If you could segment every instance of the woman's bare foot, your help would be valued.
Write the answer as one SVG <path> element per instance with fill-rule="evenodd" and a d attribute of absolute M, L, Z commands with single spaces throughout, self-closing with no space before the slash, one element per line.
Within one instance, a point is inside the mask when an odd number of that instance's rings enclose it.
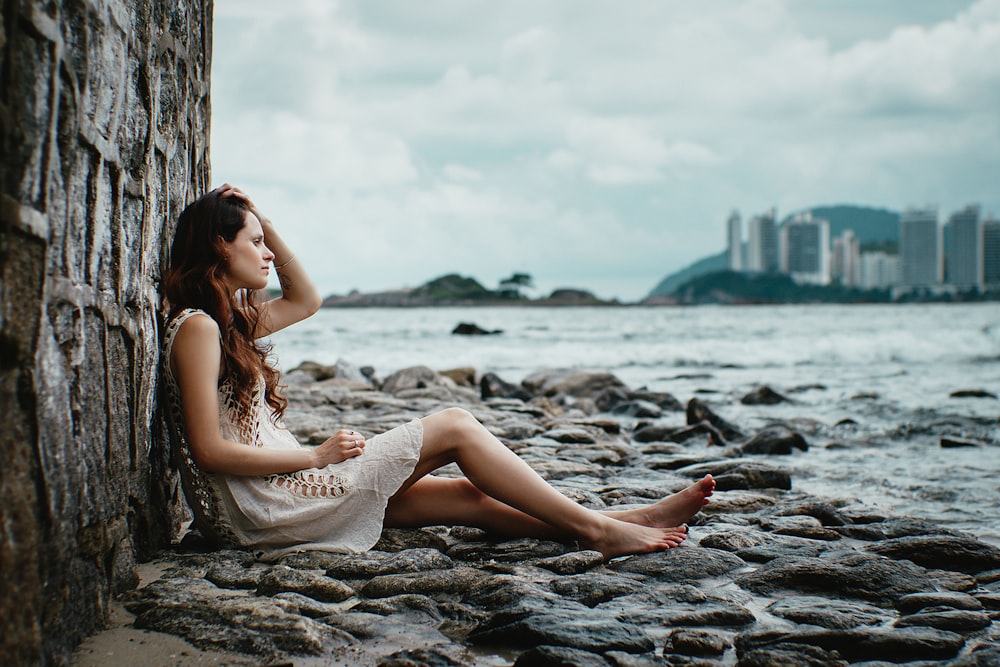
<path fill-rule="evenodd" d="M 643 507 L 630 510 L 604 512 L 606 515 L 619 520 L 652 528 L 664 529 L 682 526 L 698 513 L 704 505 L 708 503 L 715 490 L 715 482 L 711 475 L 706 476 L 684 489 L 653 504 Z"/>
<path fill-rule="evenodd" d="M 587 548 L 601 552 L 607 560 L 619 556 L 642 553 L 647 553 L 666 550 L 680 545 L 687 537 L 687 527 L 655 528 L 617 520 L 605 523 L 602 537 L 581 543 Z"/>

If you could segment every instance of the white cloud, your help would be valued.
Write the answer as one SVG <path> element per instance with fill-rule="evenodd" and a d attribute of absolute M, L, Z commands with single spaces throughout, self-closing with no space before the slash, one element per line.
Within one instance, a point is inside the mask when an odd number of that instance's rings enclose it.
<path fill-rule="evenodd" d="M 782 0 L 726 0 L 711 4 L 653 0 L 626 3 L 433 1 L 383 0 L 277 4 L 263 0 L 216 0 L 212 152 L 216 180 L 239 181 L 270 199 L 276 212 L 301 225 L 323 289 L 370 288 L 412 284 L 444 271 L 551 274 L 553 282 L 611 284 L 613 275 L 636 275 L 630 298 L 640 297 L 663 275 L 723 247 L 722 220 L 733 206 L 749 213 L 773 204 L 788 208 L 840 201 L 899 207 L 934 199 L 945 209 L 975 201 L 1000 214 L 1000 194 L 984 175 L 1000 168 L 1000 0 L 972 2 L 952 16 L 903 3 L 837 8 L 844 17 L 825 35 L 819 6 Z M 356 250 L 336 263 L 321 260 L 323 248 L 346 243 Z"/>

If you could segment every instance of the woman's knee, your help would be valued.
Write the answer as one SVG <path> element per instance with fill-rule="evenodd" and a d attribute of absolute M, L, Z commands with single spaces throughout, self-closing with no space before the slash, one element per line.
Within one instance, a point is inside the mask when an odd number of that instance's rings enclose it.
<path fill-rule="evenodd" d="M 440 424 L 445 432 L 449 434 L 453 439 L 463 439 L 472 432 L 482 428 L 480 422 L 467 410 L 457 407 L 452 407 L 443 410 L 433 415 L 434 420 Z"/>

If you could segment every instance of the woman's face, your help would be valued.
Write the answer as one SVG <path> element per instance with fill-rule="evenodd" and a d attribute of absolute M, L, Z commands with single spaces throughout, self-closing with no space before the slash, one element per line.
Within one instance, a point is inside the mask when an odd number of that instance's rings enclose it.
<path fill-rule="evenodd" d="M 224 278 L 226 283 L 234 292 L 241 288 L 262 289 L 267 286 L 271 260 L 275 259 L 274 255 L 264 243 L 263 231 L 258 218 L 248 211 L 245 215 L 243 227 L 232 241 L 226 243 L 227 266 Z"/>

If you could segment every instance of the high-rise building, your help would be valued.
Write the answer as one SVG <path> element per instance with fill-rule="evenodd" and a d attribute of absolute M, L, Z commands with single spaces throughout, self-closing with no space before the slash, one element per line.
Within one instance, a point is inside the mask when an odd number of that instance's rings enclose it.
<path fill-rule="evenodd" d="M 1000 222 L 989 219 L 981 225 L 982 241 L 982 284 L 985 289 L 995 290 L 1000 288 Z"/>
<path fill-rule="evenodd" d="M 903 212 L 900 219 L 900 239 L 901 285 L 908 287 L 926 287 L 941 284 L 941 270 L 938 216 L 936 206 L 922 209 L 912 208 Z"/>
<path fill-rule="evenodd" d="M 740 216 L 738 211 L 734 210 L 730 215 L 727 221 L 727 266 L 729 270 L 739 272 L 743 270 L 743 264 L 742 257 L 743 253 L 742 226 Z"/>
<path fill-rule="evenodd" d="M 952 214 L 944 227 L 945 245 L 945 261 L 944 265 L 945 283 L 962 288 L 971 288 L 980 286 L 982 273 L 982 257 L 980 223 L 980 210 L 978 205 L 972 205 Z"/>
<path fill-rule="evenodd" d="M 838 280 L 843 286 L 856 286 L 860 284 L 860 242 L 852 230 L 848 229 L 833 240 L 831 259 L 831 280 Z"/>
<path fill-rule="evenodd" d="M 789 274 L 796 282 L 824 285 L 830 283 L 830 273 L 829 250 L 830 246 L 829 221 L 822 219 L 813 219 L 810 213 L 805 213 L 784 224 L 780 233 L 780 267 L 782 271 Z"/>
<path fill-rule="evenodd" d="M 749 221 L 748 238 L 748 256 L 747 267 L 748 271 L 765 272 L 774 272 L 778 270 L 778 239 L 775 219 L 776 211 L 772 208 L 767 213 L 755 216 Z"/>
<path fill-rule="evenodd" d="M 900 262 L 898 256 L 892 255 L 880 252 L 865 252 L 860 255 L 859 269 L 859 286 L 864 289 L 883 289 L 895 286 L 900 283 Z"/>

